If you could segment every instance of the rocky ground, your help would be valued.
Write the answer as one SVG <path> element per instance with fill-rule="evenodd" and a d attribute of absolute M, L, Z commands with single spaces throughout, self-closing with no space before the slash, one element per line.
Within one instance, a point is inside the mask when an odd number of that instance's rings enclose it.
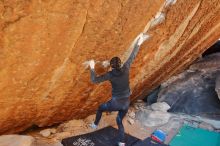
<path fill-rule="evenodd" d="M 140 139 L 144 139 L 149 136 L 156 129 L 161 129 L 167 133 L 166 143 L 170 143 L 169 142 L 172 138 L 178 131 L 181 126 L 185 123 L 198 127 L 206 129 L 213 131 L 218 131 L 220 128 L 220 122 L 206 119 L 202 119 L 201 117 L 193 117 L 186 115 L 177 115 L 166 112 L 170 107 L 165 102 L 152 104 L 151 106 L 147 106 L 146 103 L 141 100 L 139 100 L 131 106 L 128 113 L 123 121 L 125 128 L 125 132 Z M 95 115 L 91 115 L 85 119 L 77 120 L 71 120 L 61 124 L 57 126 L 52 127 L 43 129 L 39 128 L 33 130 L 29 130 L 25 132 L 20 135 L 0 136 L 0 143 L 4 146 L 63 146 L 60 142 L 62 139 L 76 135 L 84 134 L 90 132 L 95 131 L 87 126 L 88 124 L 94 121 Z M 98 128 L 99 129 L 110 125 L 116 128 L 118 127 L 115 121 L 115 118 L 117 115 L 116 111 L 111 113 L 104 113 Z"/>

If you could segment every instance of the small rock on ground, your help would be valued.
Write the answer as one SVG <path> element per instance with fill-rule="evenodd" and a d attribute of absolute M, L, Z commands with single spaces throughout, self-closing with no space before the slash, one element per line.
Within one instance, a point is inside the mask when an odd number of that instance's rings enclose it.
<path fill-rule="evenodd" d="M 155 111 L 164 111 L 165 112 L 170 109 L 170 106 L 165 102 L 158 102 L 153 104 L 152 103 L 151 108 Z"/>
<path fill-rule="evenodd" d="M 40 134 L 44 137 L 49 137 L 51 134 L 52 133 L 50 129 L 45 129 L 41 131 L 40 130 Z"/>
<path fill-rule="evenodd" d="M 134 120 L 128 117 L 127 120 L 129 123 L 129 124 L 133 125 L 134 124 Z"/>

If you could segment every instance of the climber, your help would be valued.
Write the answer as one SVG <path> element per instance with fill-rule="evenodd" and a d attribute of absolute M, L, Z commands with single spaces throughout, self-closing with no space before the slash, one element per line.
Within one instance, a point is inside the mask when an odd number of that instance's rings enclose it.
<path fill-rule="evenodd" d="M 112 70 L 103 75 L 97 77 L 94 69 L 95 65 L 94 59 L 93 61 L 92 59 L 89 63 L 91 74 L 91 79 L 93 83 L 99 83 L 105 81 L 110 81 L 112 88 L 112 96 L 111 100 L 105 103 L 100 105 L 97 111 L 96 116 L 95 122 L 91 124 L 90 125 L 91 128 L 96 129 L 98 125 L 102 115 L 103 110 L 104 111 L 110 111 L 108 112 L 114 111 L 118 111 L 118 114 L 116 120 L 118 126 L 119 132 L 119 141 L 118 145 L 121 146 L 125 146 L 125 141 L 124 128 L 122 122 L 122 121 L 128 110 L 130 102 L 129 97 L 131 93 L 130 91 L 129 82 L 129 71 L 131 64 L 139 51 L 140 45 L 150 36 L 142 34 L 140 34 L 137 41 L 136 42 L 133 50 L 127 61 L 122 65 L 121 66 L 121 61 L 119 57 L 113 57 L 110 62 L 110 67 L 111 65 Z"/>

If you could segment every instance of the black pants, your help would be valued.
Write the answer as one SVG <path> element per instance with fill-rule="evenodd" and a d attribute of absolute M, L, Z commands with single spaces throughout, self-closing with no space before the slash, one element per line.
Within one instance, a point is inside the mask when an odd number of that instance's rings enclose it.
<path fill-rule="evenodd" d="M 102 114 L 102 112 L 107 111 L 118 111 L 118 114 L 116 120 L 118 126 L 119 134 L 119 141 L 121 142 L 125 142 L 124 126 L 123 125 L 122 121 L 128 111 L 129 105 L 130 103 L 129 98 L 118 99 L 112 98 L 111 100 L 99 106 L 99 107 L 96 114 L 96 118 L 94 124 L 97 125 L 98 125 L 99 122 L 101 118 Z"/>

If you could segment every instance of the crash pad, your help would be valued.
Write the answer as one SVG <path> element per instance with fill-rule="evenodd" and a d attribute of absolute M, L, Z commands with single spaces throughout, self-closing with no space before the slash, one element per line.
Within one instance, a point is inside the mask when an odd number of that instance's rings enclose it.
<path fill-rule="evenodd" d="M 118 141 L 118 130 L 110 126 L 93 132 L 81 135 L 70 137 L 62 140 L 62 144 L 65 146 L 116 146 Z M 130 135 L 126 134 L 125 133 L 126 141 L 126 146 L 132 146 L 140 140 L 139 139 Z"/>
<path fill-rule="evenodd" d="M 220 133 L 206 130 L 205 129 L 197 128 L 192 127 L 188 125 L 183 125 L 183 126 L 180 130 L 178 134 L 171 140 L 170 145 L 171 146 L 220 146 Z"/>

